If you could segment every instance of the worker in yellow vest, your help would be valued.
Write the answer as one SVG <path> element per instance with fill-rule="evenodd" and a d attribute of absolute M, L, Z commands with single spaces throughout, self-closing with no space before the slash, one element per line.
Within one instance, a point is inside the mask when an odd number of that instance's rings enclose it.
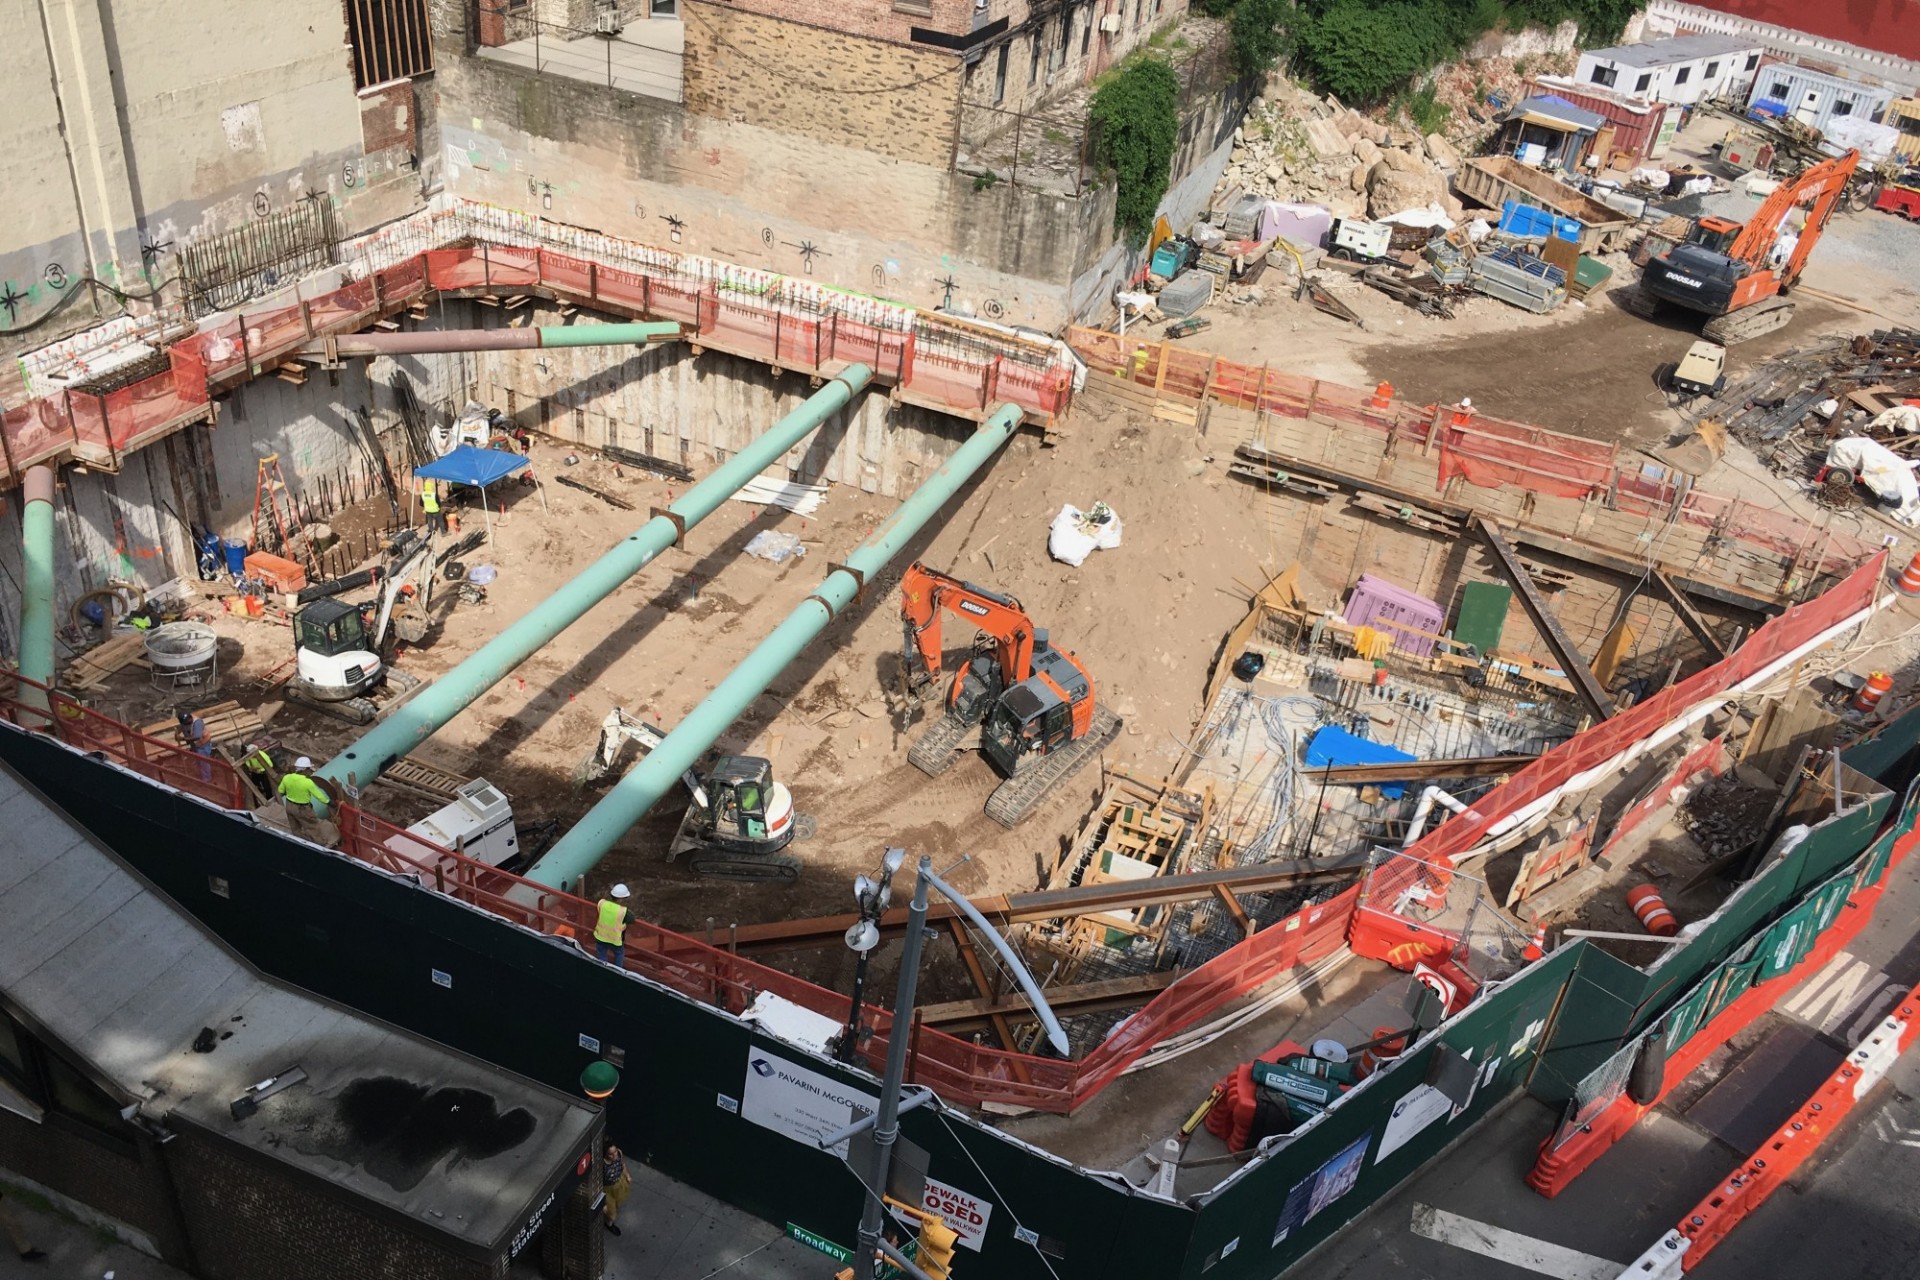
<path fill-rule="evenodd" d="M 615 967 L 624 967 L 625 934 L 632 916 L 624 901 L 631 895 L 625 883 L 616 883 L 607 895 L 598 901 L 594 935 L 596 958 L 603 962 L 610 960 Z"/>
<path fill-rule="evenodd" d="M 296 760 L 292 770 L 282 776 L 276 791 L 285 802 L 290 824 L 295 833 L 313 839 L 322 836 L 328 805 L 327 792 L 309 775 L 314 765 L 308 756 L 301 756 Z"/>
<path fill-rule="evenodd" d="M 436 534 L 444 534 L 447 530 L 446 519 L 440 507 L 437 482 L 431 478 L 419 477 L 421 503 L 429 531 Z"/>

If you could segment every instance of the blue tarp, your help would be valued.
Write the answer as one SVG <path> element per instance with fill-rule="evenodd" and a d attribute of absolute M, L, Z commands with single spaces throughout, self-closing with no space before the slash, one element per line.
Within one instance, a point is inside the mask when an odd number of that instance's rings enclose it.
<path fill-rule="evenodd" d="M 1346 765 L 1394 763 L 1416 760 L 1416 756 L 1389 746 L 1367 740 L 1336 726 L 1324 726 L 1306 743 L 1305 762 L 1311 768 Z M 1390 798 L 1399 798 L 1404 792 L 1404 784 L 1398 783 L 1377 784 L 1382 794 Z"/>
<path fill-rule="evenodd" d="M 415 477 L 482 487 L 530 466 L 527 457 L 505 451 L 462 445 L 436 461 L 414 469 Z"/>

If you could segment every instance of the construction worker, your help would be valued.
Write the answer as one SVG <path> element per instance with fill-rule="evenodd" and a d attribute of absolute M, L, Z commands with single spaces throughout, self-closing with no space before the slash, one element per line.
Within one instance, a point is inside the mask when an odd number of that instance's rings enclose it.
<path fill-rule="evenodd" d="M 204 720 L 187 710 L 177 712 L 176 738 L 180 745 L 203 759 L 198 768 L 201 782 L 212 782 L 212 766 L 210 762 L 215 750 L 213 740 Z"/>
<path fill-rule="evenodd" d="M 274 762 L 270 751 L 259 744 L 250 742 L 245 747 L 241 763 L 244 770 L 260 783 L 262 790 L 270 793 L 274 788 Z"/>
<path fill-rule="evenodd" d="M 596 958 L 605 963 L 611 953 L 611 963 L 616 967 L 624 967 L 625 933 L 631 919 L 631 912 L 624 903 L 631 893 L 625 883 L 617 883 L 597 904 L 597 914 L 594 932 Z"/>
<path fill-rule="evenodd" d="M 420 477 L 420 498 L 428 529 L 431 533 L 444 534 L 447 530 L 446 518 L 440 507 L 437 482 L 429 477 Z"/>
<path fill-rule="evenodd" d="M 317 838 L 324 829 L 327 800 L 326 793 L 310 775 L 313 765 L 310 757 L 302 756 L 295 761 L 292 771 L 282 776 L 276 791 L 285 802 L 290 824 L 295 833 L 310 838 Z"/>

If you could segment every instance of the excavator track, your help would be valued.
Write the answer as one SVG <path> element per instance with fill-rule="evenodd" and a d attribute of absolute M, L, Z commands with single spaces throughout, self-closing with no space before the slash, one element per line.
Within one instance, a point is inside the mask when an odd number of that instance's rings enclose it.
<path fill-rule="evenodd" d="M 1703 336 L 1722 345 L 1732 345 L 1753 339 L 1778 330 L 1790 321 L 1794 308 L 1792 299 L 1773 297 L 1735 310 L 1707 322 L 1703 327 Z"/>
<path fill-rule="evenodd" d="M 938 777 L 958 759 L 960 745 L 976 726 L 949 712 L 936 721 L 915 743 L 908 753 L 909 762 L 925 774 L 932 777 Z"/>
<path fill-rule="evenodd" d="M 379 717 L 379 708 L 372 699 L 363 697 L 332 700 L 322 698 L 308 691 L 298 678 L 286 682 L 281 692 L 288 701 L 358 725 L 372 725 Z"/>
<path fill-rule="evenodd" d="M 1057 749 L 1000 784 L 988 799 L 985 808 L 986 816 L 1009 830 L 1028 817 L 1055 788 L 1070 777 L 1116 738 L 1123 727 L 1123 721 L 1103 706 L 1096 706 L 1087 734 L 1069 745 Z"/>
<path fill-rule="evenodd" d="M 750 882 L 769 882 L 792 883 L 797 881 L 802 864 L 798 858 L 783 854 L 764 856 L 732 854 L 714 848 L 694 852 L 687 863 L 693 871 L 704 877 Z"/>

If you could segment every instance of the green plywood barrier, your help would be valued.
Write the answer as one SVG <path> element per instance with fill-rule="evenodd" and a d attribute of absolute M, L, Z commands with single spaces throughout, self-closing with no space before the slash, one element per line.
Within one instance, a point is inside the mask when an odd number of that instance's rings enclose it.
<path fill-rule="evenodd" d="M 1499 647 L 1512 597 L 1512 590 L 1508 586 L 1481 582 L 1469 582 L 1464 586 L 1453 632 L 1456 642 L 1472 645 L 1483 655 Z"/>

